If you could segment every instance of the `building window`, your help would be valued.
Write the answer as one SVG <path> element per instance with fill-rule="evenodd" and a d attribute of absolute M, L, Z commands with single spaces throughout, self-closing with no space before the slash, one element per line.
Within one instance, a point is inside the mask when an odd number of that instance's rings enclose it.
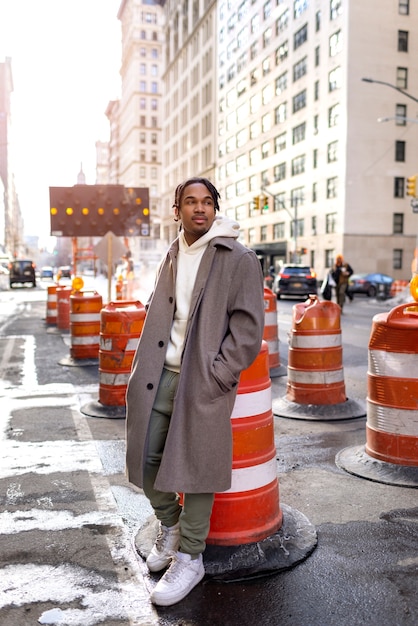
<path fill-rule="evenodd" d="M 262 132 L 267 132 L 270 130 L 271 126 L 271 115 L 272 114 L 268 113 L 262 117 Z"/>
<path fill-rule="evenodd" d="M 275 240 L 284 239 L 285 237 L 285 224 L 286 223 L 283 222 L 279 223 L 273 224 L 273 239 Z"/>
<path fill-rule="evenodd" d="M 287 103 L 281 103 L 275 110 L 275 124 L 277 124 L 281 123 L 285 121 L 287 117 Z"/>
<path fill-rule="evenodd" d="M 400 162 L 405 162 L 406 142 L 404 141 L 398 141 L 398 139 L 395 143 L 395 161 Z"/>
<path fill-rule="evenodd" d="M 285 192 L 280 192 L 280 193 L 274 196 L 274 206 L 273 208 L 275 212 L 282 210 L 285 206 Z"/>
<path fill-rule="evenodd" d="M 313 167 L 315 170 L 318 166 L 318 149 L 314 149 L 313 152 Z"/>
<path fill-rule="evenodd" d="M 336 231 L 336 220 L 337 214 L 335 213 L 331 213 L 326 215 L 326 224 L 325 226 L 327 235 L 328 234 L 335 233 Z"/>
<path fill-rule="evenodd" d="M 308 26 L 306 23 L 304 26 L 297 31 L 294 35 L 294 44 L 293 46 L 294 50 L 295 50 L 307 41 L 308 33 Z"/>
<path fill-rule="evenodd" d="M 269 141 L 267 141 L 263 143 L 261 147 L 261 155 L 263 159 L 268 157 L 269 155 Z"/>
<path fill-rule="evenodd" d="M 394 213 L 393 216 L 393 234 L 403 234 L 404 230 L 404 214 L 402 213 Z"/>
<path fill-rule="evenodd" d="M 277 182 L 286 178 L 286 163 L 284 162 L 279 164 L 274 167 L 274 181 Z"/>
<path fill-rule="evenodd" d="M 318 133 L 319 129 L 319 116 L 320 115 L 316 114 L 313 119 L 313 134 L 315 135 Z"/>
<path fill-rule="evenodd" d="M 397 198 L 402 198 L 404 197 L 405 185 L 405 179 L 402 177 L 395 177 L 394 182 L 394 197 Z"/>
<path fill-rule="evenodd" d="M 401 89 L 407 89 L 408 85 L 408 72 L 407 68 L 399 67 L 397 67 L 396 72 L 396 87 L 400 88 Z"/>
<path fill-rule="evenodd" d="M 262 63 L 262 68 L 263 76 L 265 76 L 269 74 L 270 70 L 270 57 L 265 58 Z"/>
<path fill-rule="evenodd" d="M 408 52 L 408 31 L 398 30 L 398 51 L 403 52 Z"/>
<path fill-rule="evenodd" d="M 341 67 L 337 67 L 328 73 L 328 86 L 329 92 L 331 92 L 341 88 L 342 78 L 342 74 Z"/>
<path fill-rule="evenodd" d="M 141 63 L 140 66 L 140 70 L 139 70 L 141 75 L 146 75 L 146 65 L 145 63 Z"/>
<path fill-rule="evenodd" d="M 265 30 L 263 34 L 263 46 L 264 48 L 268 46 L 271 40 L 272 36 L 272 28 L 269 28 Z"/>
<path fill-rule="evenodd" d="M 342 14 L 342 0 L 330 0 L 330 20 L 334 20 L 335 19 L 340 15 Z"/>
<path fill-rule="evenodd" d="M 145 110 L 146 108 L 146 99 L 144 98 L 140 98 L 140 108 L 141 110 Z"/>
<path fill-rule="evenodd" d="M 302 77 L 307 73 L 307 57 L 304 57 L 293 66 L 293 82 L 295 82 Z"/>
<path fill-rule="evenodd" d="M 267 227 L 266 225 L 262 225 L 260 229 L 260 241 L 263 242 L 267 241 Z"/>
<path fill-rule="evenodd" d="M 305 140 L 306 130 L 306 124 L 305 122 L 301 124 L 292 129 L 292 143 L 293 145 Z"/>
<path fill-rule="evenodd" d="M 316 46 L 318 47 L 315 47 L 314 55 L 314 59 L 315 67 L 318 67 L 320 63 L 320 46 Z"/>
<path fill-rule="evenodd" d="M 338 157 L 337 153 L 338 147 L 338 141 L 334 141 L 330 143 L 329 142 L 327 149 L 327 162 L 329 163 L 337 161 Z"/>
<path fill-rule="evenodd" d="M 394 249 L 393 252 L 393 268 L 394 270 L 398 269 L 402 269 L 403 265 L 403 250 L 401 249 Z"/>
<path fill-rule="evenodd" d="M 336 56 L 340 51 L 341 53 L 342 45 L 342 35 L 340 30 L 335 33 L 329 38 L 329 56 L 332 57 Z"/>
<path fill-rule="evenodd" d="M 274 142 L 274 152 L 277 153 L 285 149 L 286 149 L 286 134 L 285 132 L 275 137 Z"/>
<path fill-rule="evenodd" d="M 288 55 L 288 41 L 286 41 L 278 47 L 276 51 L 275 58 L 276 56 L 276 65 L 278 65 L 286 59 Z"/>
<path fill-rule="evenodd" d="M 318 32 L 319 32 L 321 25 L 321 12 L 319 9 L 315 14 L 315 31 Z"/>
<path fill-rule="evenodd" d="M 294 5 L 293 12 L 294 18 L 296 18 L 300 16 L 308 7 L 308 0 L 294 0 Z"/>
<path fill-rule="evenodd" d="M 260 133 L 260 126 L 259 121 L 254 121 L 250 126 L 250 139 L 253 139 L 257 137 Z"/>
<path fill-rule="evenodd" d="M 405 126 L 406 124 L 407 110 L 407 106 L 403 104 L 398 104 L 397 103 L 395 112 L 396 120 L 396 125 Z"/>
<path fill-rule="evenodd" d="M 284 72 L 284 73 L 280 75 L 276 78 L 275 85 L 275 93 L 276 95 L 280 95 L 287 87 L 287 72 Z"/>
<path fill-rule="evenodd" d="M 306 89 L 305 89 L 294 96 L 292 100 L 292 109 L 293 113 L 294 113 L 300 110 L 306 106 Z"/>
<path fill-rule="evenodd" d="M 141 92 L 146 92 L 146 82 L 144 81 L 140 81 L 139 86 L 140 93 Z"/>
<path fill-rule="evenodd" d="M 398 0 L 398 11 L 400 15 L 409 15 L 409 0 Z"/>
<path fill-rule="evenodd" d="M 332 199 L 337 197 L 337 177 L 334 177 L 327 179 L 326 199 Z"/>
<path fill-rule="evenodd" d="M 314 84 L 314 101 L 317 101 L 319 98 L 319 80 L 316 80 Z"/>
<path fill-rule="evenodd" d="M 140 126 L 146 126 L 146 117 L 145 115 L 141 115 L 140 118 Z"/>
<path fill-rule="evenodd" d="M 305 172 L 305 165 L 306 159 L 305 155 L 300 155 L 292 159 L 291 166 L 291 175 L 293 176 L 298 175 Z"/>
<path fill-rule="evenodd" d="M 337 126 L 339 121 L 340 107 L 340 106 L 337 102 L 337 104 L 329 108 L 328 113 L 328 126 L 329 128 Z"/>
<path fill-rule="evenodd" d="M 139 135 L 140 143 L 146 143 L 146 136 L 145 132 L 141 132 Z"/>
<path fill-rule="evenodd" d="M 289 23 L 289 9 L 286 9 L 278 18 L 276 22 L 276 35 L 278 35 L 284 31 L 287 27 Z"/>
<path fill-rule="evenodd" d="M 312 201 L 313 203 L 317 202 L 317 182 L 314 182 L 312 185 Z M 315 226 L 316 224 L 316 217 L 311 219 L 315 219 Z M 315 233 L 312 234 L 316 234 L 316 231 Z M 315 228 L 316 230 L 316 225 Z"/>
<path fill-rule="evenodd" d="M 271 13 L 271 0 L 268 0 L 263 7 L 263 17 L 265 20 L 269 18 Z"/>

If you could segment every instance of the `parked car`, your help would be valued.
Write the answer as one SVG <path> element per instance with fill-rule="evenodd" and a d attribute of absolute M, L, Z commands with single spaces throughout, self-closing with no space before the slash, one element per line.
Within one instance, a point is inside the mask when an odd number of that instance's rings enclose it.
<path fill-rule="evenodd" d="M 317 280 L 315 271 L 307 265 L 299 264 L 286 264 L 281 268 L 279 272 L 275 277 L 273 283 L 273 290 L 279 300 L 283 296 L 289 296 L 308 297 L 309 294 L 317 294 Z"/>
<path fill-rule="evenodd" d="M 15 283 L 20 283 L 18 284 L 32 283 L 32 287 L 36 287 L 36 275 L 35 273 L 36 267 L 32 260 L 24 259 L 20 259 L 9 262 L 9 285 L 11 289 Z"/>
<path fill-rule="evenodd" d="M 44 279 L 53 280 L 54 276 L 54 271 L 52 267 L 48 266 L 45 266 L 41 268 L 40 279 L 42 280 Z"/>
<path fill-rule="evenodd" d="M 71 267 L 69 266 L 62 266 L 58 268 L 57 277 L 58 280 L 62 278 L 67 278 L 71 279 L 72 278 L 72 274 Z"/>
<path fill-rule="evenodd" d="M 352 274 L 349 279 L 348 290 L 348 294 L 354 297 L 355 294 L 362 294 L 371 297 L 390 298 L 391 287 L 394 280 L 393 278 L 385 274 L 379 273 L 358 273 L 356 274 Z"/>

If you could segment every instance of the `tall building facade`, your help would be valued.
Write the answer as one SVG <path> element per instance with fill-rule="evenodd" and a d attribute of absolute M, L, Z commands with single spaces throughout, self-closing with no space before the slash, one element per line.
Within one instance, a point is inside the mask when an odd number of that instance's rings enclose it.
<path fill-rule="evenodd" d="M 110 140 L 106 149 L 101 144 L 96 145 L 97 157 L 97 172 L 102 183 L 106 178 L 106 184 L 119 184 L 128 187 L 149 187 L 150 198 L 151 237 L 133 238 L 128 242 L 135 258 L 144 260 L 152 256 L 160 257 L 161 168 L 162 82 L 163 52 L 163 32 L 164 14 L 159 0 L 122 0 L 117 16 L 121 23 L 122 40 L 121 83 L 121 99 L 109 102 L 106 112 L 110 125 Z M 107 158 L 107 168 L 103 163 Z"/>
<path fill-rule="evenodd" d="M 177 227 L 173 220 L 173 211 L 172 207 L 175 187 L 183 180 L 191 176 L 204 176 L 214 181 L 216 177 L 217 130 L 217 92 L 216 88 L 217 76 L 217 31 L 216 2 L 212 0 L 169 0 L 163 4 L 166 18 L 165 25 L 164 101 L 163 106 L 162 150 L 163 172 L 162 237 L 165 242 L 172 240 L 176 234 Z"/>
<path fill-rule="evenodd" d="M 0 63 L 0 195 L 0 252 L 3 257 L 7 256 L 19 257 L 26 254 L 26 248 L 23 238 L 23 221 L 15 185 L 10 147 L 12 140 L 12 124 L 11 95 L 13 91 L 12 64 L 10 57 L 6 57 L 5 61 Z"/>
<path fill-rule="evenodd" d="M 161 0 L 162 7 L 150 0 L 122 0 L 119 16 L 122 23 L 122 98 L 119 104 L 117 149 L 113 150 L 118 182 L 129 184 L 144 182 L 157 192 L 157 220 L 161 221 L 160 238 L 164 246 L 177 234 L 172 211 L 175 186 L 189 175 L 207 176 L 217 184 L 222 196 L 221 210 L 240 222 L 242 242 L 257 251 L 265 269 L 294 260 L 312 265 L 322 279 L 338 254 L 343 254 L 357 272 L 381 271 L 399 279 L 409 279 L 416 246 L 418 223 L 406 192 L 406 179 L 418 172 L 418 21 L 411 0 L 217 0 Z M 159 17 L 147 16 L 155 10 Z"/>
<path fill-rule="evenodd" d="M 219 88 L 217 179 L 224 200 L 223 209 L 240 222 L 245 243 L 258 251 L 265 267 L 295 260 L 311 264 L 321 278 L 334 261 L 336 254 L 342 253 L 357 271 L 379 271 L 400 278 L 409 278 L 418 222 L 405 195 L 405 181 L 418 167 L 418 126 L 406 121 L 418 111 L 398 89 L 418 94 L 418 23 L 408 1 L 371 0 L 364 2 L 349 0 L 273 0 L 232 2 L 220 0 L 218 4 L 218 36 Z M 396 89 L 361 82 L 365 76 L 392 84 Z M 378 123 L 377 118 L 385 116 L 391 118 L 387 124 Z M 379 15 L 379 28 L 371 28 Z"/>

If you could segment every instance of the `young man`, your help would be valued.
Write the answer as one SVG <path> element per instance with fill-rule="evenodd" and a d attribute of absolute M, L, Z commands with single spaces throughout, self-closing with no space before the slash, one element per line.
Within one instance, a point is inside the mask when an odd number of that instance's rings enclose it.
<path fill-rule="evenodd" d="M 335 264 L 332 271 L 332 275 L 336 285 L 336 296 L 337 302 L 341 309 L 342 313 L 346 295 L 352 300 L 352 296 L 347 293 L 349 277 L 353 274 L 353 270 L 351 266 L 346 262 L 345 263 L 342 255 L 337 255 Z"/>
<path fill-rule="evenodd" d="M 227 490 L 231 487 L 232 447 L 231 416 L 241 371 L 249 367 L 260 351 L 264 324 L 263 274 L 256 254 L 238 242 L 239 226 L 235 221 L 217 215 L 219 192 L 206 178 L 192 178 L 177 186 L 174 203 L 174 219 L 180 224 L 180 234 L 170 247 L 158 270 L 154 291 L 147 304 L 147 315 L 134 361 L 127 391 L 127 475 L 132 483 L 142 488 L 150 501 L 160 525 L 157 539 L 147 559 L 148 570 L 155 572 L 169 568 L 156 585 L 151 596 L 152 603 L 168 606 L 182 600 L 204 576 L 203 555 L 215 493 Z M 178 492 L 183 493 L 183 507 L 179 502 Z"/>

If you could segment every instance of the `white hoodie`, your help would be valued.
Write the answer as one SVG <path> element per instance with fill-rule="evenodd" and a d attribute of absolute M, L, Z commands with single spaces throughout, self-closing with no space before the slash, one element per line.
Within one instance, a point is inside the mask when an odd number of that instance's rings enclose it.
<path fill-rule="evenodd" d="M 183 231 L 179 237 L 179 251 L 177 265 L 177 274 L 175 295 L 176 305 L 169 343 L 167 349 L 165 361 L 165 368 L 179 373 L 181 356 L 189 313 L 192 294 L 196 277 L 201 259 L 210 241 L 216 237 L 239 238 L 239 223 L 225 216 L 218 215 L 209 230 L 190 246 L 186 242 Z"/>

